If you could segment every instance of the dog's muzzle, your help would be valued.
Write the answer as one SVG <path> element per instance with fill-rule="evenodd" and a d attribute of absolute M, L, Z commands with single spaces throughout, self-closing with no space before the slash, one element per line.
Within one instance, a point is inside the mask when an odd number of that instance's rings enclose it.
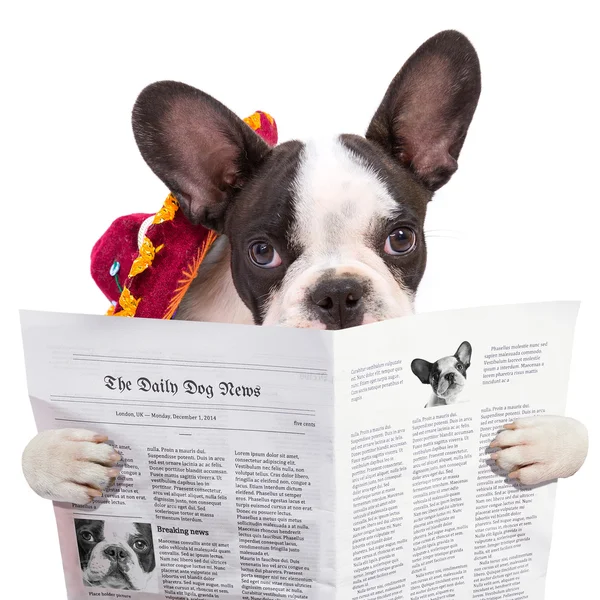
<path fill-rule="evenodd" d="M 329 329 L 342 329 L 360 325 L 363 321 L 365 312 L 364 301 L 365 290 L 363 284 L 356 278 L 339 278 L 337 279 L 329 279 L 319 282 L 309 293 L 315 318 L 325 325 Z"/>
<path fill-rule="evenodd" d="M 102 552 L 111 563 L 122 564 L 128 561 L 129 555 L 125 549 L 120 546 L 116 545 L 112 545 L 107 547 Z"/>

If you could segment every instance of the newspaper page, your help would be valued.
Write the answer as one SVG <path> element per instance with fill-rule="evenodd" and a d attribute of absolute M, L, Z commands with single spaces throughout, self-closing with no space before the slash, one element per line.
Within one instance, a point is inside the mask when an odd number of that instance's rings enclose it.
<path fill-rule="evenodd" d="M 470 309 L 456 312 L 423 314 L 391 324 L 384 323 L 337 334 L 334 345 L 336 392 L 336 487 L 346 492 L 336 496 L 338 583 L 342 598 L 357 600 L 468 600 L 542 600 L 550 546 L 556 482 L 527 487 L 507 478 L 489 458 L 489 445 L 502 427 L 521 417 L 564 414 L 573 335 L 578 304 L 566 302 Z M 353 348 L 369 348 L 358 354 Z M 423 371 L 432 373 L 422 381 Z"/>
<path fill-rule="evenodd" d="M 124 460 L 115 486 L 88 506 L 55 505 L 69 600 L 120 598 L 185 600 L 208 599 L 334 598 L 334 544 L 332 519 L 334 511 L 333 444 L 332 337 L 315 331 L 23 312 L 22 321 L 29 391 L 38 429 L 83 427 L 108 436 Z M 108 542 L 92 545 L 104 538 L 130 558 L 117 573 L 103 554 Z M 128 544 L 131 535 L 142 533 L 139 553 Z"/>
<path fill-rule="evenodd" d="M 96 598 L 265 600 L 269 599 L 344 600 L 503 598 L 541 600 L 550 542 L 555 483 L 529 488 L 512 483 L 489 462 L 488 445 L 502 425 L 524 415 L 563 414 L 577 303 L 550 303 L 425 314 L 338 332 L 22 312 L 22 322 L 29 391 L 38 429 L 85 428 L 106 435 L 123 458 L 117 483 L 88 506 L 54 504 L 69 600 Z"/>

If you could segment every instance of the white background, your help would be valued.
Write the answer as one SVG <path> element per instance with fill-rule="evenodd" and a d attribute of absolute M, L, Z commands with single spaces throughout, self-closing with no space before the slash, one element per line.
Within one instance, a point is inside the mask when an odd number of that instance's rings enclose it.
<path fill-rule="evenodd" d="M 598 178 L 598 35 L 592 2 L 567 2 L 561 12 L 544 2 L 412 3 L 371 1 L 358 3 L 296 3 L 168 2 L 160 11 L 147 2 L 64 3 L 3 3 L 0 40 L 2 225 L 0 230 L 2 323 L 1 402 L 3 407 L 2 558 L 0 563 L 2 596 L 56 600 L 65 596 L 51 504 L 30 493 L 20 473 L 20 452 L 35 431 L 26 392 L 17 309 L 22 308 L 103 314 L 108 305 L 88 275 L 91 246 L 115 217 L 131 212 L 155 212 L 164 199 L 165 190 L 139 157 L 130 129 L 130 110 L 140 89 L 158 79 L 179 79 L 211 93 L 242 117 L 263 109 L 277 118 L 281 141 L 323 132 L 363 133 L 389 82 L 404 61 L 426 38 L 442 29 L 457 28 L 469 36 L 479 52 L 483 74 L 483 94 L 454 179 L 434 198 L 428 217 L 430 262 L 418 302 L 420 311 L 486 304 L 582 298 L 567 413 L 586 422 L 591 434 L 591 452 L 585 467 L 572 479 L 560 483 L 546 598 L 591 597 L 597 593 L 598 513 L 597 482 L 600 438 L 598 244 L 599 209 Z"/>

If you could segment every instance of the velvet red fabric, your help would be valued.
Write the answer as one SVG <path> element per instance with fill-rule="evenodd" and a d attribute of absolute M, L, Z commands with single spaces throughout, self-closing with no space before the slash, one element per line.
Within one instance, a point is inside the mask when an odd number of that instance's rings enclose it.
<path fill-rule="evenodd" d="M 261 111 L 256 111 L 260 118 L 260 128 L 255 129 L 256 133 L 262 137 L 268 144 L 272 146 L 276 145 L 278 137 L 277 125 L 273 118 Z"/>
<path fill-rule="evenodd" d="M 116 314 L 123 308 L 118 305 L 121 294 L 117 280 L 122 288 L 126 287 L 134 298 L 139 301 L 135 314 L 136 317 L 154 318 L 171 318 L 174 313 L 183 293 L 195 275 L 201 261 L 203 246 L 213 233 L 201 226 L 192 226 L 181 211 L 177 210 L 173 220 L 150 226 L 145 234 L 152 242 L 155 248 L 165 244 L 155 255 L 151 265 L 142 272 L 132 277 L 128 277 L 133 262 L 138 256 L 138 232 L 145 219 L 153 215 L 139 213 L 118 218 L 93 248 L 91 259 L 91 273 L 95 282 L 111 302 L 116 305 Z"/>

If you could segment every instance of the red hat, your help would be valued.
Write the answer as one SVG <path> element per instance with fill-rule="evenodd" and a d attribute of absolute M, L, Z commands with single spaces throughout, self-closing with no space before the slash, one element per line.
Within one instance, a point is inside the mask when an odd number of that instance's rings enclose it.
<path fill-rule="evenodd" d="M 93 279 L 112 304 L 107 314 L 118 316 L 172 319 L 182 298 L 193 280 L 206 254 L 217 237 L 216 233 L 200 225 L 192 225 L 180 211 L 178 201 L 170 193 L 160 210 L 156 214 L 137 213 L 117 218 L 94 246 L 91 255 L 91 272 Z M 273 118 L 266 113 L 259 111 L 243 120 L 271 146 L 277 144 L 277 127 Z"/>

